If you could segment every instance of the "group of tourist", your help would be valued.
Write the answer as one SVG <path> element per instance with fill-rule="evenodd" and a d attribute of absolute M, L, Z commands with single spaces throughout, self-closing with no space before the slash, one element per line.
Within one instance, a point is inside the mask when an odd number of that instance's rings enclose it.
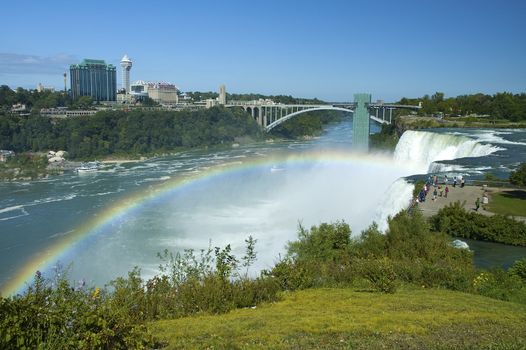
<path fill-rule="evenodd" d="M 430 175 L 420 191 L 417 197 L 413 199 L 411 209 L 418 206 L 418 204 L 426 201 L 428 193 L 432 193 L 432 200 L 435 201 L 440 197 L 447 198 L 450 191 L 450 181 L 452 182 L 452 186 L 456 188 L 458 184 L 460 188 L 465 188 L 465 178 L 461 176 L 455 176 L 452 181 L 448 177 L 447 175 L 444 175 L 442 182 L 437 175 Z M 482 203 L 488 203 L 487 193 L 484 191 L 482 202 L 479 196 L 475 202 L 475 206 L 474 210 L 478 211 Z"/>
<path fill-rule="evenodd" d="M 457 187 L 457 185 L 462 189 L 465 185 L 465 181 L 464 177 L 460 176 L 454 176 L 452 182 L 445 174 L 441 183 L 438 175 L 430 175 L 427 180 L 423 187 L 420 191 L 418 195 L 414 200 L 414 205 L 417 205 L 419 203 L 425 202 L 427 195 L 431 192 L 432 196 L 432 200 L 435 201 L 440 197 L 447 198 L 450 191 L 450 181 L 453 187 Z"/>

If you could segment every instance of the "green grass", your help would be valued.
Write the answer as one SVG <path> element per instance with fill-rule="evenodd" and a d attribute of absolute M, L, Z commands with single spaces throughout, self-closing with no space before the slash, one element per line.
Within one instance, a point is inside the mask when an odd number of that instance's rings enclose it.
<path fill-rule="evenodd" d="M 518 216 L 526 216 L 526 190 L 508 190 L 506 191 L 499 192 L 491 195 L 490 201 L 488 207 L 489 211 L 499 214 L 505 215 Z"/>
<path fill-rule="evenodd" d="M 154 322 L 150 325 L 155 336 L 168 343 L 167 349 L 357 349 L 471 349 L 480 348 L 503 349 L 526 349 L 526 306 L 463 293 L 444 290 L 421 289 L 416 287 L 405 287 L 395 294 L 375 293 L 350 289 L 314 289 L 285 294 L 281 302 L 259 306 L 255 309 L 239 309 L 223 315 L 211 316 L 199 316 Z"/>

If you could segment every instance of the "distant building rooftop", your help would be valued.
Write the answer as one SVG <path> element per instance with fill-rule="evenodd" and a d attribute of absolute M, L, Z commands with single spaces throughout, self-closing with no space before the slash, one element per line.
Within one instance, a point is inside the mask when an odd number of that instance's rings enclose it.
<path fill-rule="evenodd" d="M 82 68 L 90 66 L 104 66 L 111 69 L 115 69 L 115 66 L 111 64 L 106 64 L 105 60 L 91 59 L 85 59 L 79 64 L 74 64 L 70 65 L 70 68 Z"/>

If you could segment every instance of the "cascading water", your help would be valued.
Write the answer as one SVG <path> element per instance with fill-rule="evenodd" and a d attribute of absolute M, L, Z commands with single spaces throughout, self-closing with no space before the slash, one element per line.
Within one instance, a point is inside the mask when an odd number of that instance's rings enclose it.
<path fill-rule="evenodd" d="M 437 165 L 433 162 L 469 157 L 479 157 L 486 156 L 503 149 L 489 144 L 484 144 L 465 136 L 431 132 L 425 131 L 411 131 L 404 132 L 395 149 L 393 158 L 396 163 L 403 165 L 408 169 L 408 175 L 412 175 L 418 173 L 425 173 L 434 172 L 441 170 L 447 171 L 453 169 L 443 164 Z M 384 196 L 378 206 L 378 209 L 374 216 L 374 220 L 378 225 L 379 229 L 384 232 L 387 228 L 387 219 L 408 206 L 412 198 L 412 193 L 415 186 L 402 179 L 398 179 L 390 185 Z"/>
<path fill-rule="evenodd" d="M 420 172 L 427 172 L 431 171 L 430 167 L 435 161 L 450 160 L 467 157 L 477 157 L 486 156 L 502 149 L 490 144 L 482 144 L 468 137 L 456 135 L 423 131 L 406 131 L 399 140 L 394 153 L 394 160 L 401 163 L 410 163 L 418 168 Z"/>

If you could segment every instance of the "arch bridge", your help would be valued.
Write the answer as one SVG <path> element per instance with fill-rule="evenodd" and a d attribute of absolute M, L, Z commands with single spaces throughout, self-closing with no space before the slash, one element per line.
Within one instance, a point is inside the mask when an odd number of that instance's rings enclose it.
<path fill-rule="evenodd" d="M 368 149 L 368 143 L 370 128 L 370 119 L 379 123 L 388 124 L 392 123 L 392 118 L 393 110 L 398 109 L 418 109 L 422 106 L 384 104 L 383 102 L 371 103 L 371 94 L 354 94 L 354 102 L 346 103 L 322 104 L 278 104 L 268 100 L 250 101 L 231 101 L 224 106 L 229 107 L 241 107 L 255 119 L 262 128 L 267 132 L 286 121 L 305 113 L 317 111 L 331 110 L 345 112 L 353 114 L 353 145 L 357 148 Z"/>

